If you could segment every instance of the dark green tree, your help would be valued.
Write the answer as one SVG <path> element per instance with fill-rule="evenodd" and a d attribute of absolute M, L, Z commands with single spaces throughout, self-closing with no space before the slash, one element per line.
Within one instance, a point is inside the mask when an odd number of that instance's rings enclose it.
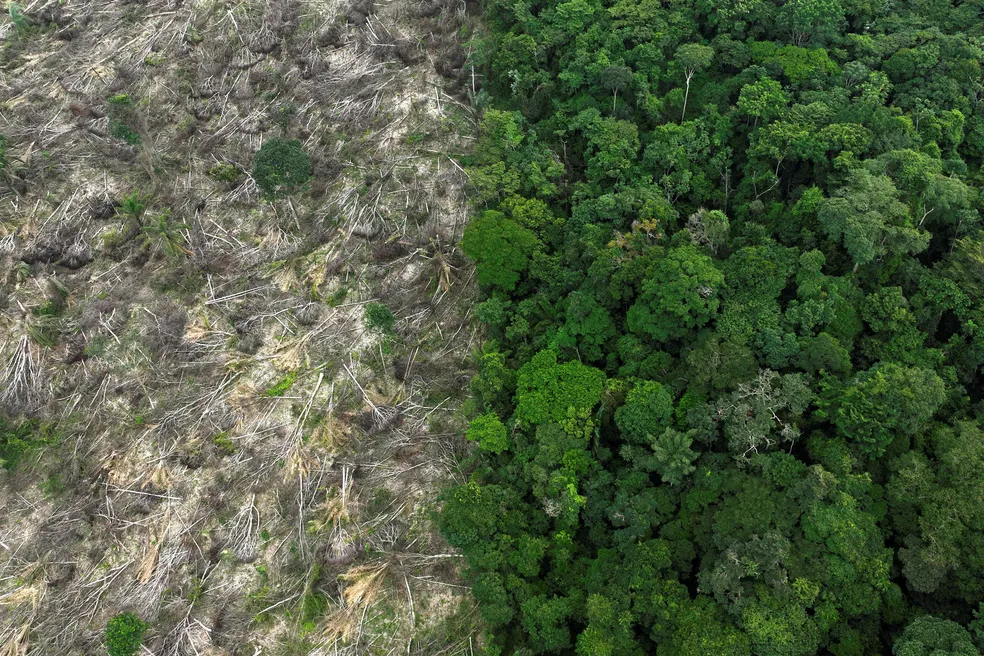
<path fill-rule="evenodd" d="M 112 618 L 107 624 L 105 631 L 105 643 L 109 656 L 134 656 L 139 651 L 142 644 L 144 634 L 150 625 L 140 620 L 133 612 L 124 612 Z"/>
<path fill-rule="evenodd" d="M 875 457 L 880 456 L 898 435 L 912 435 L 925 428 L 928 422 L 946 399 L 946 385 L 938 375 L 925 369 L 904 367 L 891 363 L 879 363 L 870 369 L 860 373 L 847 382 L 827 381 L 820 402 L 820 416 L 831 422 L 843 437 L 857 444 L 862 453 Z"/>
<path fill-rule="evenodd" d="M 979 652 L 972 641 L 970 633 L 963 627 L 955 622 L 930 616 L 920 616 L 907 626 L 901 636 L 894 644 L 892 653 L 896 656 L 979 656 Z"/>
<path fill-rule="evenodd" d="M 647 335 L 660 342 L 678 339 L 707 324 L 716 314 L 720 303 L 718 296 L 724 283 L 724 276 L 714 265 L 711 259 L 692 246 L 671 249 L 653 268 L 643 284 L 641 294 L 635 304 L 630 307 L 626 315 L 628 327 L 635 333 Z"/>
<path fill-rule="evenodd" d="M 312 174 L 310 158 L 303 150 L 300 141 L 274 138 L 265 141 L 255 154 L 252 175 L 257 184 L 264 199 L 269 200 L 288 195 L 300 189 L 310 178 Z"/>
<path fill-rule="evenodd" d="M 853 260 L 855 269 L 889 253 L 906 253 L 915 254 L 923 251 L 929 246 L 929 234 L 914 226 L 907 206 L 898 199 L 899 193 L 890 179 L 885 176 L 875 176 L 863 170 L 857 170 L 852 173 L 849 184 L 837 190 L 834 196 L 822 202 L 818 212 L 819 219 L 829 237 L 834 240 L 841 241 Z"/>

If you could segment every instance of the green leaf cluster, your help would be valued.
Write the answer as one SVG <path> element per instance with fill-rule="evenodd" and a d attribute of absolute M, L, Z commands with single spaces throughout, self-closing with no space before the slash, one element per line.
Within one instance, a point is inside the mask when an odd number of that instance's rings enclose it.
<path fill-rule="evenodd" d="M 265 141 L 254 155 L 252 175 L 264 199 L 269 200 L 288 195 L 300 189 L 311 178 L 312 172 L 310 157 L 303 151 L 300 141 L 275 138 Z"/>
<path fill-rule="evenodd" d="M 144 634 L 150 625 L 142 621 L 138 616 L 131 612 L 124 612 L 112 618 L 107 624 L 105 631 L 105 643 L 109 656 L 134 656 L 140 649 Z"/>

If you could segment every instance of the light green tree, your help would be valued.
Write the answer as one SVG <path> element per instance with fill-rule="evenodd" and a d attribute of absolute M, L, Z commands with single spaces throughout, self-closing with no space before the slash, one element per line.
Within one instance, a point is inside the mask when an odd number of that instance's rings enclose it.
<path fill-rule="evenodd" d="M 477 442 L 482 450 L 497 454 L 509 449 L 510 443 L 506 428 L 495 413 L 487 413 L 478 417 L 471 421 L 466 433 L 467 439 Z"/>
<path fill-rule="evenodd" d="M 527 269 L 532 255 L 539 243 L 534 233 L 495 210 L 487 210 L 468 224 L 461 241 L 461 247 L 465 254 L 476 262 L 476 276 L 481 284 L 509 291 L 514 289 L 521 276 Z"/>

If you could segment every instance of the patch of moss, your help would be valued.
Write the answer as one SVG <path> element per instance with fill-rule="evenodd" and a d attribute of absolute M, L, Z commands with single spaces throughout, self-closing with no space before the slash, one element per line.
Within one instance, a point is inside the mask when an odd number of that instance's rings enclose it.
<path fill-rule="evenodd" d="M 266 390 L 265 395 L 269 397 L 279 397 L 284 395 L 293 385 L 297 377 L 297 371 L 292 371 L 283 376 L 278 382 Z"/>

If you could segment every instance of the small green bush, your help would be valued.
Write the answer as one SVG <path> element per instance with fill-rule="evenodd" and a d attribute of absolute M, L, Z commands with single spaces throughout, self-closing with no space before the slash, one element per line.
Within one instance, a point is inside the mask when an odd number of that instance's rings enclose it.
<path fill-rule="evenodd" d="M 56 314 L 41 314 L 32 320 L 28 327 L 28 333 L 33 340 L 40 345 L 49 348 L 54 348 L 58 343 L 61 337 L 62 321 Z M 44 305 L 41 310 L 47 311 Z"/>
<path fill-rule="evenodd" d="M 264 198 L 268 200 L 291 193 L 305 184 L 311 177 L 311 166 L 310 159 L 302 149 L 299 141 L 274 138 L 265 142 L 254 156 L 253 176 Z"/>
<path fill-rule="evenodd" d="M 17 3 L 11 2 L 8 7 L 8 13 L 18 35 L 22 35 L 28 32 L 32 26 L 32 22 L 25 16 L 24 16 L 22 7 Z"/>
<path fill-rule="evenodd" d="M 36 36 L 47 33 L 51 33 L 57 29 L 57 24 L 53 22 L 45 23 L 37 23 L 25 15 L 20 4 L 12 2 L 7 5 L 8 14 L 14 29 L 8 33 L 2 43 L 3 47 L 0 53 L 0 58 L 9 61 L 18 55 Z"/>
<path fill-rule="evenodd" d="M 10 471 L 15 469 L 20 460 L 35 450 L 44 446 L 58 444 L 60 437 L 54 424 L 42 423 L 36 420 L 29 420 L 16 424 L 11 422 L 5 418 L 0 417 L 0 466 Z"/>
<path fill-rule="evenodd" d="M 212 438 L 213 443 L 222 456 L 232 455 L 236 453 L 237 449 L 236 445 L 228 436 L 228 431 L 214 435 Z"/>
<path fill-rule="evenodd" d="M 111 119 L 109 125 L 109 129 L 110 135 L 123 141 L 130 145 L 139 145 L 141 142 L 141 137 L 136 131 L 119 120 Z"/>
<path fill-rule="evenodd" d="M 370 303 L 365 306 L 365 321 L 366 327 L 370 330 L 374 330 L 384 334 L 392 334 L 395 326 L 396 318 L 393 313 L 386 305 L 378 303 Z"/>
<path fill-rule="evenodd" d="M 108 622 L 105 632 L 106 645 L 109 656 L 132 656 L 138 652 L 142 643 L 143 635 L 150 625 L 140 620 L 133 612 L 125 612 L 114 617 Z"/>
<path fill-rule="evenodd" d="M 58 497 L 66 491 L 67 487 L 61 480 L 57 474 L 53 474 L 44 481 L 39 484 L 39 488 L 46 498 L 51 499 Z"/>
<path fill-rule="evenodd" d="M 161 213 L 157 217 L 142 228 L 142 242 L 145 247 L 153 248 L 171 257 L 183 255 L 191 255 L 192 253 L 185 245 L 185 237 L 183 231 L 191 229 L 189 225 L 181 222 L 175 223 L 170 220 L 171 213 L 169 209 Z"/>
<path fill-rule="evenodd" d="M 290 120 L 297 112 L 297 108 L 295 104 L 291 102 L 289 102 L 277 108 L 277 119 L 282 130 L 286 130 Z"/>
<path fill-rule="evenodd" d="M 118 94 L 107 99 L 107 114 L 109 118 L 109 132 L 111 136 L 122 140 L 130 145 L 140 145 L 142 136 L 132 126 L 135 122 L 135 113 L 131 97 L 127 94 Z"/>
<path fill-rule="evenodd" d="M 209 169 L 208 175 L 217 181 L 224 182 L 235 182 L 240 175 L 240 171 L 235 165 L 228 163 L 218 163 Z"/>
<path fill-rule="evenodd" d="M 36 316 L 53 316 L 58 315 L 61 309 L 59 305 L 56 301 L 49 299 L 42 304 L 31 309 L 32 314 Z"/>
<path fill-rule="evenodd" d="M 150 195 L 144 195 L 138 190 L 134 190 L 129 194 L 122 197 L 117 213 L 118 216 L 135 222 L 139 224 L 146 209 L 152 198 Z"/>
<path fill-rule="evenodd" d="M 0 171 L 3 171 L 6 167 L 8 163 L 7 156 L 7 141 L 6 136 L 0 135 Z"/>

